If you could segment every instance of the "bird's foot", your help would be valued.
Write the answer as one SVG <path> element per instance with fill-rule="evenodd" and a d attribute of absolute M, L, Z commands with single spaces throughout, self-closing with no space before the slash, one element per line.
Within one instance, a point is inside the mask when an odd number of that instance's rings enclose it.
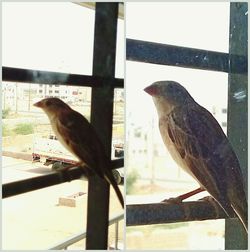
<path fill-rule="evenodd" d="M 206 196 L 200 199 L 198 200 L 201 201 L 213 202 L 216 200 L 211 196 Z"/>
<path fill-rule="evenodd" d="M 55 170 L 57 171 L 63 171 L 68 170 L 74 167 L 81 166 L 81 163 L 77 162 L 79 163 L 69 164 L 67 164 L 62 166 L 58 169 Z"/>
<path fill-rule="evenodd" d="M 220 210 L 221 208 L 218 204 L 216 200 L 211 196 L 206 196 L 202 198 L 197 201 L 204 201 L 208 202 L 212 205 L 214 209 L 216 214 L 215 218 L 219 218 L 220 214 Z"/>
<path fill-rule="evenodd" d="M 57 172 L 62 172 L 69 171 L 71 168 L 76 167 L 80 167 L 84 170 L 84 174 L 88 179 L 91 176 L 93 176 L 94 172 L 87 166 L 83 163 L 82 162 L 78 162 L 74 164 L 70 164 L 62 168 L 57 170 Z"/>
<path fill-rule="evenodd" d="M 161 202 L 168 203 L 173 203 L 178 204 L 182 202 L 184 200 L 192 196 L 197 194 L 198 193 L 202 192 L 205 190 L 202 188 L 197 188 L 197 189 L 190 191 L 184 194 L 180 195 L 177 197 L 166 199 Z"/>
<path fill-rule="evenodd" d="M 182 202 L 184 200 L 180 197 L 173 197 L 171 198 L 165 199 L 162 201 L 160 202 L 165 203 L 178 204 Z"/>

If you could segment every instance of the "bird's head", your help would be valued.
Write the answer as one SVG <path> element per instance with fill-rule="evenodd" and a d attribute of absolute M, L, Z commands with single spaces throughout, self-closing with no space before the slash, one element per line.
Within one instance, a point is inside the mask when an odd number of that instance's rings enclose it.
<path fill-rule="evenodd" d="M 164 109 L 166 114 L 166 112 L 170 112 L 174 107 L 179 106 L 185 105 L 188 101 L 193 101 L 193 99 L 186 89 L 181 85 L 178 83 L 174 81 L 158 81 L 145 88 L 144 91 L 151 95 L 157 108 L 157 110 L 162 109 Z"/>
<path fill-rule="evenodd" d="M 70 109 L 70 107 L 68 105 L 58 98 L 46 98 L 34 104 L 33 105 L 40 108 L 44 110 L 44 111 L 49 117 L 53 115 L 54 115 L 62 110 L 66 109 Z"/>

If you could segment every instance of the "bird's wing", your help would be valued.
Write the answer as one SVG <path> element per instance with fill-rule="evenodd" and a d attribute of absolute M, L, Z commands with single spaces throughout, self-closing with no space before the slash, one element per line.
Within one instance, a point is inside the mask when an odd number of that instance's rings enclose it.
<path fill-rule="evenodd" d="M 110 163 L 105 153 L 104 147 L 96 133 L 93 127 L 87 120 L 87 119 L 77 112 L 72 110 L 66 110 L 58 116 L 57 129 L 60 134 L 64 136 L 66 143 L 75 155 L 88 166 L 93 169 L 102 178 L 106 179 L 113 187 L 121 204 L 123 208 L 124 206 L 123 197 L 115 180 L 111 171 L 108 166 Z"/>
<path fill-rule="evenodd" d="M 105 162 L 102 160 L 100 160 L 100 156 L 104 157 L 104 149 L 102 144 L 97 136 L 95 131 L 92 125 L 88 122 L 86 118 L 79 113 L 73 110 L 66 110 L 58 115 L 57 126 L 58 131 L 63 137 L 66 145 L 68 145 L 70 150 L 82 161 L 88 166 L 96 171 L 99 176 L 103 177 L 103 173 L 99 162 Z"/>
<path fill-rule="evenodd" d="M 232 149 L 230 144 L 227 138 L 218 123 L 214 118 L 207 110 L 195 103 L 191 103 L 181 107 L 177 107 L 168 115 L 168 132 L 169 136 L 184 162 L 194 176 L 207 191 L 216 199 L 220 202 L 226 211 L 230 211 L 230 207 L 228 205 L 228 188 L 235 185 L 229 185 L 231 180 L 227 178 L 229 177 L 235 176 L 235 180 L 242 184 L 242 177 L 238 161 L 236 156 Z"/>

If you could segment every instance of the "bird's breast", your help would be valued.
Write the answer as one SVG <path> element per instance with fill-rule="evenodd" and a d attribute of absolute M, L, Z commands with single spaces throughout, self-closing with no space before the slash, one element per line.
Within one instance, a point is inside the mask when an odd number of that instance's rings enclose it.
<path fill-rule="evenodd" d="M 194 176 L 189 168 L 186 163 L 185 158 L 182 157 L 178 151 L 176 146 L 174 142 L 170 138 L 168 130 L 169 126 L 168 124 L 171 123 L 167 115 L 166 117 L 161 117 L 159 120 L 159 127 L 162 139 L 168 151 L 173 159 L 182 169 L 193 177 L 195 177 Z"/>
<path fill-rule="evenodd" d="M 58 140 L 68 151 L 72 153 L 72 151 L 69 145 L 65 140 L 63 136 L 59 133 L 58 128 L 59 127 L 61 126 L 59 125 L 58 124 L 58 120 L 55 119 L 57 118 L 51 118 L 51 123 L 52 129 L 54 132 Z"/>
<path fill-rule="evenodd" d="M 167 118 L 162 117 L 164 118 L 160 118 L 159 125 L 160 132 L 162 137 L 162 139 L 167 149 L 174 160 L 178 165 L 182 167 L 184 166 L 183 161 L 183 160 L 180 155 L 176 148 L 175 144 L 174 144 L 169 135 L 168 130 L 168 126 L 167 124 L 169 123 L 167 119 Z"/>

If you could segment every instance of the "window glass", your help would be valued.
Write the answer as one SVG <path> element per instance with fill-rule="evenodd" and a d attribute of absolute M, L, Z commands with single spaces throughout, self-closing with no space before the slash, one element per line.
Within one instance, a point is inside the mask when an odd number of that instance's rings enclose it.
<path fill-rule="evenodd" d="M 38 2 L 34 3 L 30 2 L 6 2 L 2 4 L 2 62 L 3 66 L 41 70 L 53 71 L 71 73 L 77 73 L 91 75 L 92 71 L 93 48 L 94 32 L 94 19 L 95 11 L 91 9 L 72 3 L 67 2 L 47 3 Z"/>
<path fill-rule="evenodd" d="M 126 200 L 127 204 L 158 203 L 165 199 L 177 196 L 200 187 L 198 183 L 178 166 L 167 151 L 161 138 L 158 126 L 158 116 L 152 98 L 143 89 L 156 81 L 171 80 L 178 82 L 185 87 L 194 99 L 213 114 L 226 134 L 227 114 L 223 112 L 227 109 L 227 93 L 228 77 L 226 73 L 167 66 L 130 61 L 126 61 L 126 117 L 127 169 L 126 174 L 127 184 L 127 195 Z M 167 3 L 127 3 L 126 14 L 126 26 L 127 38 L 150 41 L 159 43 L 225 52 L 228 50 L 229 12 L 229 3 L 172 3 Z M 191 222 L 127 227 L 127 249 L 224 249 L 224 220 L 212 220 L 214 221 Z M 209 194 L 204 192 L 190 198 L 189 200 L 197 200 Z M 182 237 L 181 241 L 175 237 Z"/>
<path fill-rule="evenodd" d="M 196 2 L 170 2 L 166 3 L 162 2 L 155 3 L 145 2 L 143 4 L 139 3 L 127 3 L 126 8 L 126 37 L 133 39 L 143 40 L 160 43 L 195 48 L 224 52 L 228 52 L 229 30 L 229 26 L 224 25 L 229 23 L 229 2 L 204 2 L 200 3 Z"/>
<path fill-rule="evenodd" d="M 75 73 L 92 75 L 94 33 L 94 22 L 95 10 L 77 4 L 64 2 L 52 3 L 5 3 L 1 6 L 3 6 L 2 26 L 3 30 L 2 48 L 3 54 L 2 61 L 4 66 L 22 68 L 70 73 Z M 47 174 L 69 162 L 75 162 L 76 158 L 65 149 L 59 142 L 51 128 L 48 118 L 42 110 L 33 106 L 35 102 L 47 97 L 57 97 L 64 101 L 73 109 L 81 113 L 90 121 L 91 88 L 87 87 L 11 82 L 4 81 L 2 87 L 2 152 L 2 184 L 30 178 Z M 11 250 L 20 249 L 48 249 L 70 237 L 86 230 L 87 200 L 88 181 L 83 178 L 71 182 L 58 185 L 4 199 L 2 204 L 3 222 L 2 228 L 3 248 Z M 114 138 L 118 144 L 123 143 L 123 116 L 124 112 L 123 89 L 115 91 L 114 117 Z M 111 196 L 110 219 L 121 213 L 121 207 L 114 191 L 111 188 Z M 120 62 L 117 66 L 118 76 L 123 76 L 123 65 L 120 64 L 124 58 L 122 44 L 120 44 L 117 58 Z M 110 228 L 109 244 L 112 248 L 115 242 L 116 236 L 113 224 Z M 122 244 L 123 236 L 123 221 L 119 220 L 118 240 Z M 83 249 L 85 245 L 85 239 L 69 247 L 73 249 Z M 123 27 L 119 28 L 118 42 L 123 44 Z M 121 191 L 125 188 L 121 186 Z"/>

